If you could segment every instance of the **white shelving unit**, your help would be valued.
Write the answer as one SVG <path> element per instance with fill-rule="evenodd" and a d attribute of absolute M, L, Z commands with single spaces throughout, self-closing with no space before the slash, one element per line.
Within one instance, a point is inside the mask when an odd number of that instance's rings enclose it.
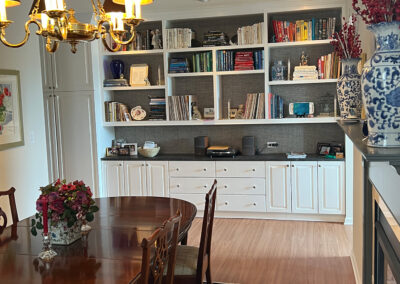
<path fill-rule="evenodd" d="M 336 123 L 336 117 L 294 118 L 246 120 L 237 120 L 223 119 L 224 97 L 223 85 L 224 79 L 233 77 L 238 81 L 242 80 L 245 86 L 247 76 L 256 76 L 258 81 L 262 75 L 264 91 L 266 95 L 265 110 L 266 118 L 268 111 L 267 94 L 277 88 L 290 88 L 290 86 L 298 85 L 302 88 L 315 88 L 311 86 L 325 84 L 330 88 L 335 85 L 338 79 L 309 80 L 299 81 L 270 81 L 270 71 L 274 58 L 271 58 L 273 53 L 289 50 L 299 48 L 306 50 L 310 48 L 318 48 L 325 49 L 329 47 L 331 40 L 313 40 L 293 42 L 275 43 L 269 43 L 271 30 L 270 23 L 273 16 L 284 19 L 287 14 L 292 22 L 297 13 L 300 19 L 304 13 L 312 14 L 314 10 L 304 10 L 287 11 L 265 12 L 261 14 L 228 16 L 228 22 L 234 24 L 235 17 L 246 17 L 256 19 L 262 18 L 264 22 L 263 44 L 205 47 L 199 47 L 179 49 L 166 49 L 144 50 L 124 51 L 112 53 L 101 50 L 100 55 L 104 61 L 117 57 L 122 60 L 132 61 L 141 59 L 156 60 L 163 63 L 163 76 L 166 84 L 141 87 L 102 87 L 102 101 L 118 100 L 118 94 L 121 93 L 141 91 L 142 95 L 145 91 L 154 92 L 158 95 L 167 97 L 175 94 L 177 86 L 177 81 L 188 80 L 208 80 L 212 78 L 211 94 L 208 103 L 214 106 L 215 120 L 169 121 L 168 98 L 166 102 L 167 121 L 161 121 L 154 120 L 150 121 L 115 122 L 106 122 L 103 105 L 103 125 L 107 127 L 128 126 L 132 127 L 149 126 L 178 126 L 219 125 L 279 124 Z M 264 50 L 264 68 L 260 70 L 238 71 L 217 71 L 217 53 L 222 50 Z M 170 56 L 181 55 L 189 58 L 191 53 L 212 52 L 213 66 L 212 72 L 174 73 L 168 73 Z M 333 13 L 343 15 L 343 7 L 339 6 L 318 9 L 314 11 L 323 15 Z M 162 27 L 163 41 L 166 42 L 165 29 L 173 27 L 175 20 L 160 20 L 157 25 Z M 188 19 L 192 23 L 197 20 L 204 23 L 205 19 Z M 157 72 L 154 65 L 150 67 L 153 72 Z M 243 93 L 243 104 L 246 99 L 246 93 Z M 103 69 L 101 83 L 105 77 Z M 284 101 L 286 105 L 292 101 Z M 178 19 L 179 24 L 184 20 Z"/>

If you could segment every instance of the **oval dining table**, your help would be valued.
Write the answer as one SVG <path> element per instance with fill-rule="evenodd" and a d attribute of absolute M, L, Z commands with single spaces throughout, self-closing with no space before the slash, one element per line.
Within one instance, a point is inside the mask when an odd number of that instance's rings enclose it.
<path fill-rule="evenodd" d="M 183 200 L 159 197 L 115 197 L 94 199 L 100 210 L 95 215 L 95 220 L 89 224 L 92 228 L 88 235 L 67 246 L 52 246 L 58 255 L 49 263 L 42 262 L 38 257 L 43 247 L 41 235 L 33 236 L 30 231 L 31 218 L 24 219 L 16 224 L 5 229 L 0 236 L 0 283 L 117 283 L 132 283 L 140 277 L 142 254 L 141 241 L 148 237 L 179 209 L 182 215 L 179 237 L 179 241 L 185 241 L 188 231 L 197 212 L 195 205 Z"/>

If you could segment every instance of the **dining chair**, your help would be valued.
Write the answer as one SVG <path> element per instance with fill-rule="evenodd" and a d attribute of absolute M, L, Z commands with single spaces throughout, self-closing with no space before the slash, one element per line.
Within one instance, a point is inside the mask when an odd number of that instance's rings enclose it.
<path fill-rule="evenodd" d="M 172 284 L 174 279 L 174 272 L 177 246 L 180 222 L 182 216 L 179 210 L 178 210 L 177 214 L 169 219 L 148 238 L 144 238 L 141 245 L 143 249 L 142 264 L 141 275 L 139 283 L 144 284 L 162 284 L 160 283 Z M 166 276 L 163 271 L 167 270 Z"/>
<path fill-rule="evenodd" d="M 13 224 L 15 224 L 19 221 L 18 216 L 15 199 L 15 188 L 13 187 L 6 191 L 0 191 L 0 197 L 3 196 L 8 196 L 9 200 L 9 203 Z M 3 219 L 3 224 L 0 224 L 0 235 L 7 226 L 8 221 L 6 212 L 0 207 L 0 219 Z"/>
<path fill-rule="evenodd" d="M 203 284 L 204 274 L 206 275 L 206 280 L 208 284 L 212 284 L 211 269 L 211 244 L 213 224 L 216 201 L 217 189 L 217 182 L 215 179 L 210 191 L 206 194 L 205 201 L 205 205 L 200 243 L 200 247 L 195 247 L 183 245 L 179 245 L 177 249 L 176 258 L 174 282 L 176 284 L 183 283 L 188 284 L 192 283 L 199 284 Z"/>

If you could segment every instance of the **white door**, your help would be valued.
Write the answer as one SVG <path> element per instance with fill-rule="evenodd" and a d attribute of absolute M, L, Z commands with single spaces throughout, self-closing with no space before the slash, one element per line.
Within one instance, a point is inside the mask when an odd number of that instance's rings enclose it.
<path fill-rule="evenodd" d="M 103 188 L 103 192 L 101 197 L 115 197 L 122 196 L 124 192 L 124 182 L 123 163 L 120 161 L 103 161 L 102 164 Z"/>
<path fill-rule="evenodd" d="M 345 214 L 345 183 L 344 166 L 344 162 L 337 162 L 334 161 L 330 162 L 318 162 L 318 183 L 319 205 L 319 214 L 338 214 L 342 215 Z"/>
<path fill-rule="evenodd" d="M 267 195 L 267 212 L 276 212 L 291 213 L 291 195 L 290 172 L 290 162 L 266 162 L 266 173 Z"/>
<path fill-rule="evenodd" d="M 297 213 L 314 214 L 318 213 L 318 200 L 317 177 L 317 162 L 291 162 L 291 178 L 292 200 L 292 212 Z"/>
<path fill-rule="evenodd" d="M 168 166 L 168 161 L 152 161 L 150 162 L 146 162 L 146 167 L 147 195 L 150 196 L 168 197 L 169 193 Z"/>
<path fill-rule="evenodd" d="M 95 191 L 97 187 L 97 167 L 95 134 L 95 129 L 93 99 L 93 92 L 55 92 L 55 97 L 56 115 L 57 119 L 56 124 L 57 138 L 59 150 L 58 153 L 59 155 L 60 177 L 69 181 L 82 180 Z"/>
<path fill-rule="evenodd" d="M 68 43 L 60 43 L 59 49 L 54 54 L 54 58 L 53 62 L 54 66 L 54 86 L 57 91 L 89 91 L 93 90 L 93 78 L 91 63 L 91 52 L 90 43 L 85 43 L 77 45 L 78 51 L 74 54 L 70 51 L 71 47 Z"/>
<path fill-rule="evenodd" d="M 147 196 L 146 183 L 146 169 L 144 161 L 125 161 L 124 164 L 125 188 L 124 196 Z"/>

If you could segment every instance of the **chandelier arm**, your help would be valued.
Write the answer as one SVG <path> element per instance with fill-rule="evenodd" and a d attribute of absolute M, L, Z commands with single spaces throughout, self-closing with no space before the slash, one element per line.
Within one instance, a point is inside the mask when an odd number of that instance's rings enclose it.
<path fill-rule="evenodd" d="M 102 36 L 102 41 L 105 48 L 110 52 L 116 52 L 120 50 L 121 46 L 121 44 L 117 44 L 115 48 L 114 49 L 109 46 L 105 37 L 106 36 Z"/>
<path fill-rule="evenodd" d="M 120 40 L 118 35 L 115 34 L 113 30 L 111 23 L 110 26 L 110 34 L 113 40 L 118 44 L 122 45 L 126 45 L 132 43 L 132 42 L 135 37 L 135 33 L 133 28 L 131 28 L 131 38 L 130 36 L 129 40 L 125 41 Z"/>
<path fill-rule="evenodd" d="M 59 46 L 59 41 L 54 41 L 56 40 L 52 41 L 48 36 L 46 44 L 46 49 L 49 53 L 53 53 L 56 52 Z"/>
<path fill-rule="evenodd" d="M 39 29 L 36 33 L 39 35 L 41 35 L 43 31 L 43 29 L 41 25 L 38 21 L 31 19 L 25 23 L 25 35 L 24 39 L 20 42 L 16 44 L 13 44 L 7 41 L 7 40 L 5 37 L 5 28 L 7 27 L 1 27 L 0 37 L 0 41 L 5 45 L 12 48 L 17 48 L 22 46 L 28 41 L 30 34 L 30 32 L 29 25 L 32 24 L 32 23 L 37 25 Z"/>

